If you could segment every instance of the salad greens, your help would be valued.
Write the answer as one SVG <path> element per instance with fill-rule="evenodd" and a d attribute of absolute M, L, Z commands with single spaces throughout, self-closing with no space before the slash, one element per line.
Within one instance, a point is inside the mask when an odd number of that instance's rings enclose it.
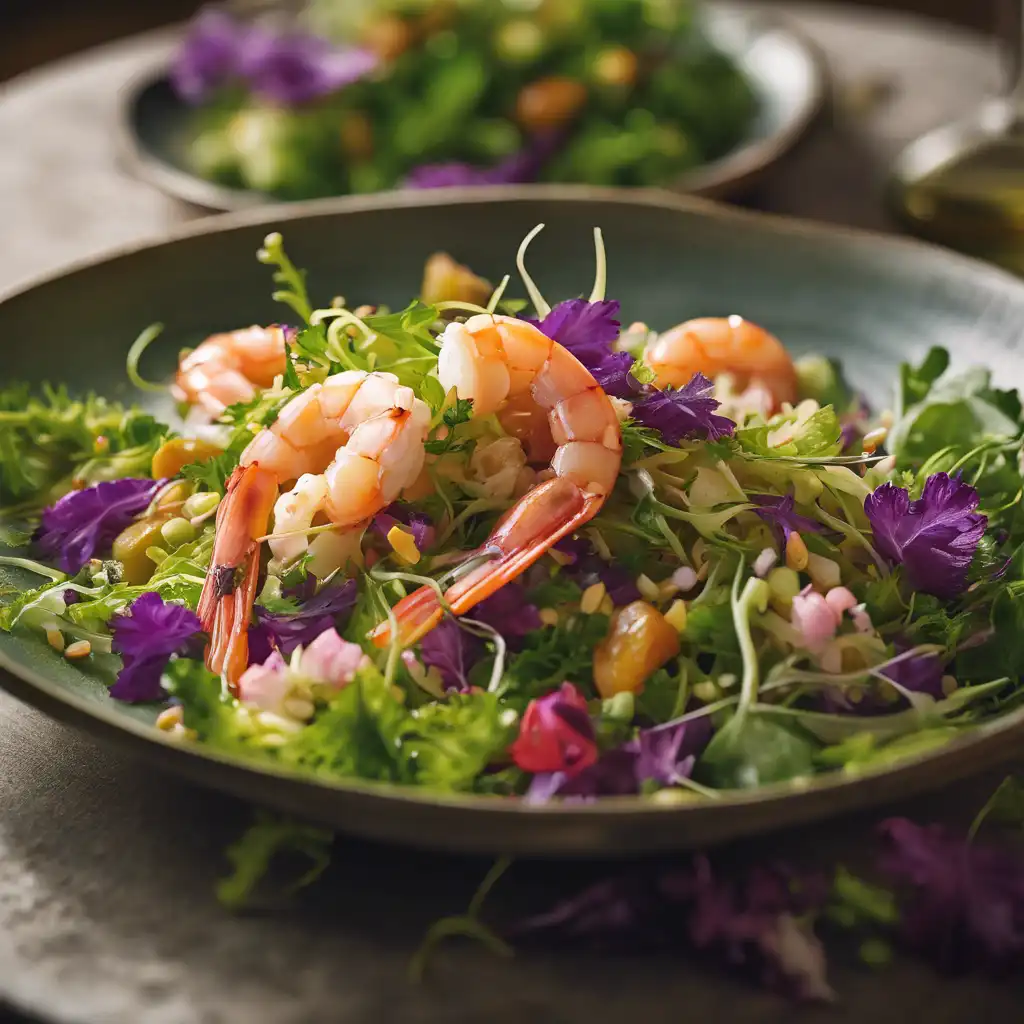
<path fill-rule="evenodd" d="M 611 185 L 659 185 L 727 153 L 743 138 L 756 114 L 756 98 L 741 71 L 702 34 L 696 6 L 687 0 L 545 0 L 526 6 L 508 0 L 371 0 L 322 0 L 303 12 L 301 26 L 266 18 L 245 25 L 216 7 L 200 11 L 175 58 L 171 80 L 180 97 L 196 107 L 187 155 L 195 172 L 213 181 L 295 199 L 340 193 L 545 180 Z"/>
<path fill-rule="evenodd" d="M 262 333 L 279 344 L 271 385 L 247 384 L 233 405 L 219 382 L 220 413 L 195 404 L 173 429 L 141 411 L 47 387 L 39 397 L 17 383 L 0 394 L 0 519 L 10 572 L 35 571 L 34 588 L 0 595 L 0 628 L 45 641 L 83 664 L 117 664 L 111 698 L 161 707 L 157 721 L 170 737 L 313 776 L 545 802 L 606 797 L 713 800 L 732 790 L 874 771 L 932 750 L 1024 705 L 1024 547 L 1021 401 L 980 369 L 957 370 L 940 349 L 901 369 L 894 408 L 872 417 L 833 363 L 817 357 L 790 364 L 794 391 L 778 402 L 741 373 L 662 387 L 649 356 L 659 336 L 641 323 L 623 332 L 617 302 L 604 298 L 605 256 L 598 231 L 598 274 L 592 294 L 549 306 L 519 261 L 538 319 L 522 320 L 524 305 L 497 292 L 482 306 L 479 277 L 443 256 L 446 290 L 436 291 L 437 254 L 429 261 L 422 295 L 405 308 L 317 306 L 275 232 L 258 255 L 274 271 L 278 300 L 301 324 L 214 336 L 196 351 L 211 356 Z M 443 347 L 491 322 L 569 351 L 601 385 L 621 431 L 622 467 L 596 514 L 458 617 L 448 613 L 446 594 L 456 580 L 489 564 L 496 524 L 549 477 L 554 446 L 547 418 L 515 398 L 486 415 L 445 379 Z M 244 451 L 316 396 L 327 378 L 363 382 L 378 372 L 393 373 L 397 412 L 423 406 L 423 470 L 399 497 L 353 527 L 337 528 L 327 505 L 300 530 L 280 528 L 287 501 L 248 538 L 245 559 L 230 562 L 221 554 Z M 397 630 L 409 596 L 441 595 L 441 622 L 410 643 Z M 239 671 L 211 669 L 224 633 L 215 615 L 233 606 L 246 658 Z M 497 322 L 479 318 L 484 308 L 504 310 Z"/>

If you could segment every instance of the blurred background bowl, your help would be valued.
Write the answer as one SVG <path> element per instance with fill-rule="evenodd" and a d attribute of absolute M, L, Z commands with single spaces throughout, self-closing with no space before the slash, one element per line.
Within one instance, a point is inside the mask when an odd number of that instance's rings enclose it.
<path fill-rule="evenodd" d="M 736 71 L 753 98 L 753 108 L 738 140 L 727 151 L 680 174 L 654 183 L 680 191 L 715 197 L 737 196 L 767 169 L 784 157 L 806 134 L 825 104 L 827 79 L 824 63 L 816 48 L 779 15 L 761 10 L 754 4 L 714 3 L 697 7 L 700 34 Z M 172 85 L 169 67 L 178 42 L 167 44 L 166 61 L 126 90 L 121 130 L 123 154 L 132 173 L 168 194 L 197 206 L 214 210 L 234 210 L 255 207 L 291 196 L 212 180 L 196 170 L 196 109 L 183 101 Z"/>

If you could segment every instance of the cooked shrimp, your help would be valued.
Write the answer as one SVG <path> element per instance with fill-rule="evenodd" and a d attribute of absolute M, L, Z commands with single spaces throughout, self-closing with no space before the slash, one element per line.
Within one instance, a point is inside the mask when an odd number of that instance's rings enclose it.
<path fill-rule="evenodd" d="M 266 535 L 272 508 L 275 535 L 270 538 L 271 551 L 280 562 L 292 562 L 308 551 L 319 554 L 353 550 L 353 533 L 361 533 L 367 521 L 419 478 L 425 459 L 425 443 L 431 419 L 430 409 L 392 374 L 345 371 L 309 388 L 284 406 L 274 424 L 260 432 L 244 451 L 218 513 L 214 550 L 198 612 L 211 638 L 206 660 L 212 671 L 222 672 L 234 683 L 248 665 L 247 630 L 252 609 L 259 558 L 259 538 Z M 338 527 L 308 544 L 308 532 L 318 515 Z M 295 479 L 295 485 L 278 497 L 279 487 Z M 236 573 L 243 569 L 242 585 L 235 589 Z"/>
<path fill-rule="evenodd" d="M 465 324 L 451 323 L 442 334 L 437 373 L 446 391 L 454 387 L 459 398 L 472 399 L 474 416 L 494 414 L 508 402 L 528 393 L 545 412 L 556 449 L 550 464 L 554 476 L 531 489 L 503 517 L 481 548 L 466 557 L 489 556 L 484 564 L 470 570 L 444 592 L 446 602 L 455 614 L 462 614 L 526 570 L 561 538 L 575 531 L 597 514 L 615 484 L 622 460 L 621 429 L 612 403 L 589 371 L 570 352 L 524 321 L 499 315 L 483 314 L 470 318 Z M 443 613 L 434 588 L 424 587 L 399 602 L 394 609 L 403 643 L 412 643 L 439 623 Z M 371 634 L 380 647 L 391 641 L 389 623 L 383 623 Z"/>
<path fill-rule="evenodd" d="M 271 387 L 276 376 L 284 374 L 286 367 L 285 329 L 278 326 L 266 327 L 253 326 L 231 332 L 212 335 L 182 358 L 171 392 L 176 400 L 201 407 L 212 418 L 218 417 L 227 406 L 239 402 L 252 401 L 258 389 Z"/>
<path fill-rule="evenodd" d="M 644 362 L 656 373 L 656 386 L 682 388 L 698 371 L 713 380 L 723 374 L 730 374 L 740 392 L 752 384 L 761 384 L 770 392 L 776 409 L 784 402 L 794 403 L 797 397 L 797 378 L 792 360 L 779 340 L 762 328 L 736 315 L 725 318 L 703 318 L 687 321 L 656 337 L 644 352 Z"/>

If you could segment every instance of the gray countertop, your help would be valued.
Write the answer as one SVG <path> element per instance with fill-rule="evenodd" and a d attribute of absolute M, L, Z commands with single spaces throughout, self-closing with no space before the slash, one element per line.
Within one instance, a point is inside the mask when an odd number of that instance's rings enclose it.
<path fill-rule="evenodd" d="M 405 966 L 432 919 L 463 910 L 487 864 L 340 840 L 334 865 L 320 884 L 293 903 L 235 916 L 217 906 L 212 888 L 224 868 L 223 849 L 248 821 L 249 809 L 123 758 L 0 694 L 0 998 L 61 1024 L 304 1024 L 364 1022 L 591 1024 L 628 1015 L 655 1024 L 689 1016 L 740 1022 L 781 1022 L 794 1016 L 790 1006 L 735 979 L 668 956 L 608 957 L 582 951 L 525 952 L 509 963 L 464 943 L 443 948 L 426 986 L 409 985 Z M 196 214 L 126 177 L 120 168 L 113 132 L 121 89 L 168 52 L 166 35 L 137 38 L 24 76 L 0 89 L 0 203 L 5 231 L 0 253 L 0 291 L 119 243 L 152 237 Z M 757 203 L 774 211 L 887 230 L 880 202 L 885 166 L 903 142 L 969 107 L 1001 81 L 995 54 L 980 40 L 900 17 L 801 5 L 794 17 L 829 56 L 840 100 L 878 80 L 892 86 L 892 97 L 867 114 L 835 113 L 759 190 Z M 994 986 L 977 979 L 939 981 L 925 966 L 905 962 L 880 975 L 840 962 L 832 973 L 841 1001 L 836 1009 L 806 1011 L 806 1020 L 893 1022 L 920 1016 L 931 1024 L 1018 1019 L 1023 984 Z M 746 845 L 739 855 L 759 860 L 780 854 L 821 864 L 868 857 L 872 819 L 862 817 Z M 572 865 L 518 864 L 494 894 L 496 914 L 542 905 L 579 884 L 583 870 Z M 965 819 L 994 782 L 990 779 L 965 784 L 907 809 L 918 818 Z"/>

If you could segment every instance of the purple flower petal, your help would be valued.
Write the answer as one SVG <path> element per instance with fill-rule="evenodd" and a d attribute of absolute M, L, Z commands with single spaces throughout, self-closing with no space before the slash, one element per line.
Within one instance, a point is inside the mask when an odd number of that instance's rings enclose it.
<path fill-rule="evenodd" d="M 70 492 L 43 512 L 41 527 L 35 538 L 40 551 L 47 557 L 56 558 L 61 570 L 74 575 L 99 551 L 105 549 L 149 504 L 166 481 L 125 478 Z"/>
<path fill-rule="evenodd" d="M 463 162 L 450 162 L 420 165 L 410 172 L 403 183 L 406 188 L 423 189 L 528 183 L 535 181 L 546 163 L 564 140 L 564 133 L 550 133 L 534 140 L 528 145 L 492 167 L 482 168 Z"/>
<path fill-rule="evenodd" d="M 357 598 L 357 586 L 355 580 L 348 580 L 341 584 L 329 584 L 303 602 L 299 610 L 294 613 L 278 614 L 258 605 L 255 609 L 257 625 L 249 629 L 250 663 L 258 663 L 266 660 L 270 648 L 275 647 L 286 656 L 300 646 L 307 646 L 325 631 L 334 627 L 342 616 L 351 610 Z"/>
<path fill-rule="evenodd" d="M 574 562 L 564 570 L 566 576 L 571 579 L 584 589 L 598 582 L 603 583 L 610 598 L 615 606 L 623 606 L 640 599 L 641 595 L 632 573 L 622 565 L 607 563 L 598 556 L 587 540 L 566 538 L 556 544 L 555 549 L 574 558 Z"/>
<path fill-rule="evenodd" d="M 814 877 L 800 878 L 781 868 L 759 868 L 735 882 L 715 876 L 708 858 L 701 855 L 685 866 L 646 867 L 608 878 L 563 901 L 545 913 L 522 920 L 511 930 L 511 935 L 557 935 L 623 944 L 629 949 L 684 941 L 697 951 L 728 966 L 754 972 L 767 987 L 782 990 L 804 1000 L 828 1001 L 834 996 L 825 976 L 824 953 L 805 918 L 823 908 L 829 888 Z"/>
<path fill-rule="evenodd" d="M 621 332 L 621 325 L 618 319 L 620 303 L 614 300 L 590 301 L 583 299 L 573 299 L 558 303 L 541 322 L 529 321 L 539 328 L 545 335 L 567 349 L 589 368 L 593 364 L 598 363 L 611 353 L 611 346 L 618 338 Z"/>
<path fill-rule="evenodd" d="M 372 52 L 361 49 L 338 49 L 321 37 L 295 33 L 277 34 L 258 27 L 249 31 L 239 61 L 239 70 L 254 94 L 268 101 L 287 107 L 308 103 L 334 93 L 363 77 L 376 67 L 377 59 Z"/>
<path fill-rule="evenodd" d="M 446 617 L 440 624 L 424 636 L 420 642 L 420 655 L 425 665 L 437 668 L 446 688 L 468 693 L 470 687 L 468 675 L 473 666 L 481 659 L 484 653 L 484 646 L 481 640 L 460 627 L 454 618 Z"/>
<path fill-rule="evenodd" d="M 688 436 L 713 441 L 732 435 L 736 425 L 733 421 L 714 412 L 721 405 L 713 396 L 714 384 L 701 373 L 697 373 L 683 389 L 652 390 L 633 405 L 633 418 L 643 425 L 659 431 L 666 443 L 675 445 Z"/>
<path fill-rule="evenodd" d="M 638 753 L 626 745 L 606 752 L 597 761 L 575 774 L 564 771 L 543 772 L 535 775 L 524 797 L 525 802 L 532 804 L 544 803 L 556 796 L 570 802 L 577 800 L 592 800 L 598 797 L 632 795 L 639 793 L 637 774 Z"/>
<path fill-rule="evenodd" d="M 142 595 L 129 607 L 127 615 L 115 615 L 110 622 L 113 650 L 123 656 L 123 667 L 109 693 L 116 699 L 134 703 L 160 700 L 165 696 L 161 683 L 162 673 L 172 655 L 187 653 L 193 640 L 202 628 L 199 618 L 189 609 L 179 605 L 167 603 L 154 591 Z"/>
<path fill-rule="evenodd" d="M 908 584 L 914 589 L 945 599 L 955 598 L 966 587 L 968 571 L 976 549 L 987 525 L 987 517 L 974 511 L 978 504 L 978 493 L 973 487 L 943 472 L 928 477 L 920 500 L 911 501 L 907 491 L 890 483 L 882 484 L 865 500 L 865 511 L 870 522 L 878 551 L 891 562 L 902 565 Z"/>
<path fill-rule="evenodd" d="M 478 604 L 469 617 L 489 625 L 514 647 L 516 642 L 543 627 L 538 608 L 527 600 L 525 588 L 520 584 L 514 581 L 506 584 L 489 597 Z"/>
<path fill-rule="evenodd" d="M 239 73 L 241 57 L 250 31 L 226 13 L 215 8 L 208 8 L 201 11 L 193 21 L 175 57 L 171 73 L 171 82 L 177 94 L 189 103 L 198 104 Z"/>
<path fill-rule="evenodd" d="M 781 548 L 784 548 L 792 532 L 824 532 L 824 526 L 815 520 L 795 512 L 793 494 L 782 497 L 767 495 L 750 495 L 748 499 L 761 507 L 754 510 L 756 515 L 773 527 Z"/>
<path fill-rule="evenodd" d="M 697 757 L 708 743 L 713 732 L 710 718 L 703 717 L 683 722 L 669 723 L 639 732 L 634 740 L 604 753 L 590 766 L 574 774 L 559 771 L 542 773 L 535 776 L 525 796 L 527 803 L 545 803 L 555 796 L 565 799 L 590 799 L 607 796 L 639 794 L 644 782 L 653 781 L 665 786 L 675 785 L 690 776 Z"/>
<path fill-rule="evenodd" d="M 899 818 L 884 822 L 880 829 L 888 846 L 879 864 L 884 873 L 906 892 L 902 907 L 902 937 L 909 947 L 930 957 L 945 971 L 963 971 L 977 966 L 1010 971 L 1024 962 L 1024 860 L 1013 852 L 953 837 L 937 826 L 924 827 Z"/>
<path fill-rule="evenodd" d="M 943 698 L 942 681 L 944 665 L 941 659 L 935 654 L 922 654 L 902 659 L 882 669 L 881 673 L 908 691 L 928 694 L 937 700 Z M 896 654 L 902 653 L 907 649 L 905 645 L 896 643 Z"/>
<path fill-rule="evenodd" d="M 696 760 L 711 739 L 713 728 L 709 715 L 680 722 L 670 722 L 645 730 L 641 730 L 633 742 L 637 755 L 635 770 L 638 782 L 653 781 L 665 786 L 677 785 L 681 781 L 689 778 Z"/>
<path fill-rule="evenodd" d="M 588 366 L 596 381 L 607 394 L 618 398 L 627 399 L 635 398 L 637 383 L 630 373 L 634 360 L 628 352 L 612 352 L 607 354 L 599 361 Z"/>

